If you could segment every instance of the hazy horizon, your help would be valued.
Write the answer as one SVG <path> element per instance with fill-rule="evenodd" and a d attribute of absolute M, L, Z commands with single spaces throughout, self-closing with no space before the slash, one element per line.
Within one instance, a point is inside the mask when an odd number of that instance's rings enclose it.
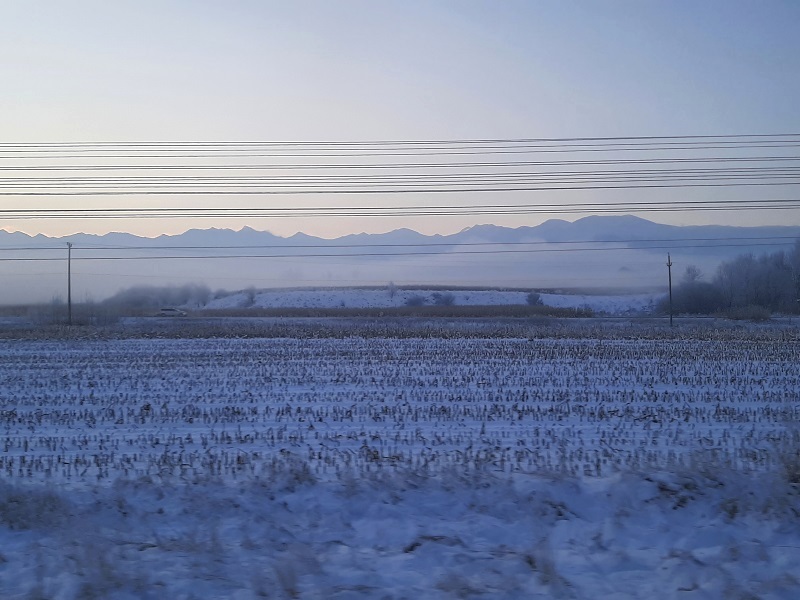
<path fill-rule="evenodd" d="M 249 288 L 346 287 L 400 285 L 519 288 L 620 289 L 663 289 L 667 282 L 666 255 L 670 252 L 677 280 L 689 265 L 697 266 L 710 280 L 721 262 L 747 252 L 762 253 L 791 249 L 795 239 L 800 239 L 800 227 L 789 228 L 782 239 L 771 239 L 774 229 L 748 228 L 742 233 L 718 228 L 685 230 L 624 214 L 562 221 L 545 228 L 471 228 L 463 233 L 431 238 L 408 229 L 357 240 L 368 248 L 338 245 L 336 240 L 321 239 L 313 242 L 315 249 L 257 230 L 201 229 L 170 238 L 165 246 L 148 237 L 133 245 L 126 240 L 86 239 L 71 236 L 73 299 L 78 302 L 102 300 L 125 288 L 147 285 L 159 287 L 201 284 L 213 289 L 238 290 Z M 1 269 L 5 284 L 0 304 L 42 302 L 66 297 L 66 246 L 54 247 L 53 238 L 45 239 L 38 250 L 4 234 L 0 235 L 0 249 L 7 253 Z"/>
<path fill-rule="evenodd" d="M 232 219 L 233 223 L 228 226 L 217 221 L 229 221 L 224 219 L 215 220 L 201 219 L 197 225 L 190 227 L 165 227 L 157 233 L 141 233 L 136 226 L 126 226 L 125 230 L 118 228 L 97 226 L 84 228 L 80 230 L 71 230 L 67 233 L 51 233 L 41 230 L 32 231 L 7 225 L 0 226 L 0 230 L 9 233 L 21 233 L 33 237 L 41 235 L 51 238 L 65 238 L 76 235 L 91 235 L 102 236 L 114 233 L 132 235 L 143 238 L 154 239 L 164 236 L 179 236 L 191 231 L 222 230 L 237 232 L 248 229 L 271 234 L 286 239 L 296 235 L 306 235 L 326 240 L 334 240 L 351 235 L 367 234 L 372 235 L 380 235 L 404 229 L 408 229 L 426 236 L 450 236 L 475 227 L 488 226 L 495 226 L 515 229 L 521 227 L 535 227 L 549 221 L 560 221 L 572 223 L 591 217 L 623 217 L 632 216 L 661 225 L 684 227 L 701 226 L 746 227 L 792 227 L 800 223 L 787 223 L 785 219 L 777 221 L 770 219 L 749 221 L 745 223 L 722 222 L 711 218 L 689 223 L 680 218 L 650 217 L 645 214 L 624 213 L 615 215 L 604 215 L 588 214 L 576 216 L 549 217 L 522 222 L 518 215 L 490 221 L 477 221 L 461 227 L 455 226 L 448 228 L 437 227 L 436 223 L 427 224 L 423 221 L 414 221 L 413 225 L 400 223 L 398 219 L 392 219 L 385 227 L 363 228 L 355 227 L 342 233 L 332 234 L 317 233 L 313 223 L 309 228 L 287 229 L 267 223 L 265 228 L 256 227 L 258 220 L 245 223 Z"/>

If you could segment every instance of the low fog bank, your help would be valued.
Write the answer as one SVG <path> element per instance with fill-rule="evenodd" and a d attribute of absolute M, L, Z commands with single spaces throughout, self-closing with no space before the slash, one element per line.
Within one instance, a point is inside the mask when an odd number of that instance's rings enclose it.
<path fill-rule="evenodd" d="M 248 228 L 237 231 L 222 229 L 191 230 L 181 234 L 150 239 L 119 233 L 96 236 L 77 234 L 61 239 L 0 231 L 0 246 L 7 260 L 0 262 L 0 305 L 49 302 L 67 297 L 67 242 L 72 243 L 72 300 L 79 302 L 101 302 L 129 289 L 145 285 L 155 287 L 199 286 L 214 290 L 380 286 L 392 281 L 401 286 L 493 287 L 497 288 L 594 290 L 625 289 L 641 292 L 667 289 L 667 254 L 671 254 L 674 275 L 692 264 L 706 274 L 715 274 L 720 264 L 748 251 L 756 256 L 764 250 L 762 240 L 772 240 L 790 250 L 792 240 L 800 236 L 800 227 L 667 226 L 628 215 L 586 217 L 573 222 L 553 220 L 531 227 L 510 228 L 491 225 L 477 225 L 452 235 L 428 236 L 404 228 L 381 234 L 357 234 L 329 240 L 301 234 L 286 238 Z"/>
<path fill-rule="evenodd" d="M 386 286 L 390 281 L 402 286 L 494 287 L 520 289 L 543 289 L 550 288 L 592 290 L 625 289 L 641 291 L 666 289 L 667 277 L 666 258 L 645 252 L 616 252 L 578 253 L 562 253 L 557 255 L 493 254 L 470 256 L 455 254 L 409 257 L 313 258 L 178 259 L 151 261 L 116 261 L 112 263 L 90 260 L 72 261 L 72 299 L 76 302 L 126 301 L 119 293 L 134 294 L 129 299 L 138 305 L 145 301 L 130 291 L 142 287 L 179 289 L 177 301 L 165 292 L 164 299 L 146 304 L 202 304 L 210 290 L 230 290 L 284 288 Z M 67 301 L 67 266 L 65 261 L 40 270 L 25 263 L 1 265 L 4 286 L 0 290 L 0 304 L 7 305 Z M 674 255 L 675 264 L 697 264 L 710 272 L 717 266 L 714 260 L 699 261 Z"/>

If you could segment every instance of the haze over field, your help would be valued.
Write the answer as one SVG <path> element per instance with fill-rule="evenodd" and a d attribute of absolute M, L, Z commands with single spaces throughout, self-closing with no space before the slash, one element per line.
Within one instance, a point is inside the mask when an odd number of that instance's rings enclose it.
<path fill-rule="evenodd" d="M 237 231 L 222 229 L 192 230 L 180 235 L 145 238 L 119 233 L 96 236 L 83 234 L 60 238 L 0 232 L 0 247 L 7 257 L 34 256 L 39 262 L 0 262 L 0 270 L 6 282 L 0 297 L 0 303 L 43 302 L 65 297 L 66 242 L 72 243 L 72 276 L 74 297 L 80 301 L 104 299 L 122 289 L 146 284 L 154 286 L 200 284 L 216 289 L 240 290 L 245 288 L 383 286 L 390 284 L 588 290 L 665 291 L 667 282 L 666 255 L 670 252 L 677 275 L 693 264 L 710 278 L 721 261 L 746 252 L 759 253 L 791 248 L 800 235 L 800 226 L 739 228 L 716 226 L 679 227 L 659 224 L 631 216 L 589 217 L 572 222 L 553 219 L 539 226 L 511 228 L 488 225 L 472 227 L 450 236 L 426 236 L 407 229 L 381 234 L 356 234 L 330 240 L 299 234 L 286 238 L 248 228 Z"/>

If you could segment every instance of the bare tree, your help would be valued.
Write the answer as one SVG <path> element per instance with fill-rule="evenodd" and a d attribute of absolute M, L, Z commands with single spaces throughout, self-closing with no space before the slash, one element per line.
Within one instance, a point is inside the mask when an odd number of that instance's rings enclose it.
<path fill-rule="evenodd" d="M 694 283 L 699 281 L 702 279 L 703 275 L 701 271 L 697 266 L 693 265 L 687 266 L 682 279 L 682 282 L 688 284 Z"/>

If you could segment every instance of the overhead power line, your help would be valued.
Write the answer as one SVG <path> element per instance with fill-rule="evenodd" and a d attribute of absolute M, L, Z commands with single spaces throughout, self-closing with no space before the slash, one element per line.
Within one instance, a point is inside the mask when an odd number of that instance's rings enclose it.
<path fill-rule="evenodd" d="M 779 236 L 772 238 L 695 238 L 655 240 L 626 240 L 543 242 L 493 242 L 441 244 L 431 243 L 412 244 L 350 244 L 325 246 L 313 245 L 279 246 L 275 245 L 253 246 L 189 246 L 83 247 L 72 244 L 71 249 L 75 254 L 71 256 L 71 261 L 128 261 L 151 260 L 238 259 L 252 259 L 355 258 L 366 257 L 405 258 L 418 256 L 491 255 L 644 250 L 665 249 L 698 249 L 752 247 L 786 247 L 796 242 L 796 238 L 789 236 Z M 239 250 L 252 249 L 285 250 L 281 253 L 239 254 L 210 254 L 134 255 L 130 256 L 110 255 L 93 255 L 85 256 L 79 253 L 103 251 L 184 250 Z M 63 262 L 64 257 L 34 257 L 0 256 L 0 262 Z M 568 244 L 582 244 L 587 246 L 579 247 L 535 248 L 508 248 L 507 246 L 567 245 Z M 14 247 L 4 249 L 9 251 L 36 250 L 63 251 L 63 248 Z M 349 248 L 380 248 L 380 251 L 338 252 Z M 292 254 L 286 252 L 298 249 L 325 249 L 325 252 L 304 252 Z M 404 250 L 389 252 L 385 248 L 395 248 Z M 699 241 L 712 242 L 703 244 L 689 243 Z M 473 249 L 488 246 L 492 249 Z M 449 246 L 448 250 L 441 250 L 445 246 Z M 622 242 L 632 244 L 621 246 Z"/>
<path fill-rule="evenodd" d="M 427 140 L 330 141 L 184 141 L 128 142 L 0 143 L 0 152 L 10 153 L 37 152 L 90 152 L 99 150 L 105 153 L 124 151 L 148 152 L 154 149 L 173 152 L 190 150 L 219 151 L 241 150 L 246 151 L 263 148 L 285 152 L 293 152 L 299 148 L 309 151 L 362 152 L 366 149 L 378 152 L 406 149 L 418 152 L 429 150 L 478 150 L 482 151 L 512 149 L 609 149 L 630 148 L 639 149 L 676 147 L 683 148 L 731 147 L 751 147 L 775 144 L 790 145 L 800 143 L 800 134 L 783 133 L 771 134 L 676 136 L 590 137 Z"/>
<path fill-rule="evenodd" d="M 419 139 L 415 140 L 372 140 L 352 141 L 330 140 L 272 140 L 268 141 L 250 140 L 221 141 L 217 140 L 167 141 L 162 140 L 154 141 L 79 141 L 57 142 L 1 142 L 0 146 L 98 146 L 203 145 L 245 145 L 249 144 L 272 145 L 327 145 L 331 146 L 348 145 L 401 144 L 409 145 L 416 144 L 452 144 L 475 143 L 520 142 L 551 142 L 558 143 L 580 141 L 596 141 L 605 142 L 628 141 L 726 139 L 739 138 L 767 138 L 800 137 L 800 133 L 784 133 L 762 133 L 705 135 L 639 136 L 568 137 L 546 138 L 462 138 L 450 140 Z"/>
<path fill-rule="evenodd" d="M 797 210 L 800 200 L 790 197 L 713 200 L 701 198 L 700 189 L 768 187 L 778 191 L 800 185 L 800 133 L 774 134 L 605 137 L 344 141 L 188 141 L 0 143 L 0 198 L 6 199 L 0 220 L 69 219 L 129 219 L 355 217 L 475 216 L 594 213 Z M 628 190 L 693 189 L 698 192 L 669 201 L 534 202 L 504 203 L 433 202 L 428 196 L 511 193 L 521 194 Z M 198 199 L 245 197 L 244 206 L 198 206 Z M 371 196 L 415 196 L 420 199 L 410 203 L 374 202 Z M 329 206 L 296 206 L 300 197 L 314 198 L 327 197 Z M 75 208 L 76 200 L 108 198 L 103 207 Z M 133 197 L 146 197 L 148 203 L 160 201 L 161 207 L 133 206 Z M 165 206 L 167 198 L 183 197 L 183 206 Z M 553 160 L 552 151 L 572 155 L 566 160 Z M 287 205 L 273 205 L 283 195 Z M 459 154 L 476 155 L 461 161 Z M 364 198 L 358 207 L 354 198 Z"/>
<path fill-rule="evenodd" d="M 229 190 L 207 189 L 183 190 L 106 190 L 102 191 L 88 190 L 56 192 L 46 191 L 1 191 L 0 196 L 14 197 L 59 196 L 69 197 L 82 196 L 172 196 L 176 195 L 193 196 L 250 196 L 254 195 L 271 196 L 320 195 L 428 194 L 441 193 L 552 191 L 581 190 L 603 190 L 669 188 L 715 187 L 800 185 L 800 179 L 788 181 L 757 181 L 736 182 L 729 179 L 721 182 L 653 183 L 641 183 L 606 185 L 583 185 L 573 184 L 529 186 L 525 185 L 507 186 L 463 187 L 433 187 L 381 188 L 363 189 L 365 188 L 325 189 L 304 188 L 300 189 L 243 189 Z"/>
<path fill-rule="evenodd" d="M 150 260 L 190 260 L 201 259 L 205 260 L 228 259 L 291 259 L 314 258 L 401 257 L 428 256 L 525 254 L 577 252 L 622 251 L 649 249 L 675 249 L 675 246 L 663 245 L 665 246 L 649 246 L 645 248 L 632 248 L 624 246 L 617 247 L 595 248 L 528 249 L 524 250 L 519 249 L 463 251 L 456 251 L 445 253 L 429 251 L 392 253 L 388 252 L 332 253 L 276 254 L 207 255 L 165 255 L 71 257 L 73 261 L 127 261 Z M 64 258 L 36 257 L 0 257 L 0 262 L 50 262 L 57 261 L 64 262 Z M 712 247 L 771 247 L 783 246 L 787 244 L 769 243 L 758 243 L 756 244 L 720 244 Z M 687 245 L 679 247 L 683 249 L 694 248 L 710 248 L 706 245 L 698 246 Z"/>
<path fill-rule="evenodd" d="M 304 170 L 369 170 L 380 169 L 384 170 L 401 169 L 458 169 L 480 167 L 492 167 L 549 166 L 626 165 L 653 164 L 695 164 L 714 163 L 725 164 L 771 162 L 800 162 L 800 156 L 770 156 L 725 157 L 721 156 L 702 157 L 621 158 L 615 159 L 536 161 L 496 161 L 476 162 L 472 161 L 430 162 L 357 163 L 353 164 L 341 163 L 284 163 L 248 164 L 241 163 L 195 164 L 161 164 L 157 163 L 143 164 L 104 164 L 98 163 L 75 165 L 25 165 L 0 163 L 0 171 L 107 171 L 111 170 L 126 171 L 184 170 L 189 171 L 226 170 L 279 170 L 283 171 Z"/>
<path fill-rule="evenodd" d="M 100 142 L 0 144 L 0 197 L 190 196 L 362 195 L 523 192 L 708 187 L 777 186 L 800 185 L 800 155 L 763 150 L 774 148 L 800 148 L 800 134 L 745 135 L 588 138 L 318 142 Z M 576 160 L 523 160 L 504 154 L 533 154 L 555 152 L 573 153 Z M 476 155 L 474 160 L 453 160 L 454 155 Z M 609 158 L 598 159 L 589 153 L 609 152 Z M 160 160 L 137 165 L 137 161 L 153 158 Z M 252 165 L 252 159 L 271 158 Z M 120 158 L 137 159 L 120 164 Z"/>
<path fill-rule="evenodd" d="M 745 150 L 773 148 L 800 148 L 800 141 L 789 143 L 764 143 L 731 145 L 719 144 L 711 144 L 699 146 L 688 145 L 680 146 L 665 145 L 648 147 L 635 145 L 629 147 L 611 146 L 603 147 L 581 146 L 553 147 L 509 147 L 505 149 L 477 148 L 473 150 L 459 149 L 440 150 L 421 148 L 410 151 L 351 151 L 343 153 L 341 149 L 321 150 L 314 152 L 264 152 L 244 151 L 223 153 L 209 150 L 202 153 L 175 152 L 147 153 L 134 153 L 112 152 L 90 154 L 72 151 L 68 154 L 47 153 L 46 159 L 100 158 L 214 158 L 313 158 L 339 156 L 358 158 L 383 157 L 499 155 L 540 154 L 582 152 L 587 153 L 610 152 L 656 152 L 668 150 Z M 17 151 L 13 154 L 0 152 L 0 159 L 30 158 L 28 151 Z M 40 155 L 46 151 L 34 151 Z"/>
<path fill-rule="evenodd" d="M 800 177 L 800 166 L 704 169 L 610 170 L 565 172 L 561 171 L 528 172 L 524 171 L 421 174 L 417 173 L 344 175 L 235 176 L 103 177 L 0 177 L 0 190 L 12 195 L 18 189 L 32 194 L 37 190 L 60 190 L 81 191 L 112 190 L 116 192 L 128 190 L 133 196 L 141 191 L 153 192 L 195 191 L 221 191 L 235 193 L 240 189 L 272 191 L 306 189 L 316 192 L 325 188 L 337 191 L 345 185 L 358 190 L 370 189 L 378 192 L 398 186 L 410 186 L 411 190 L 419 186 L 446 186 L 458 189 L 465 186 L 488 185 L 527 186 L 540 183 L 548 184 L 619 183 L 663 182 L 730 181 L 737 184 L 755 181 Z"/>
<path fill-rule="evenodd" d="M 337 217 L 451 216 L 595 213 L 663 212 L 738 210 L 780 210 L 800 208 L 800 198 L 772 199 L 688 201 L 556 203 L 437 205 L 397 205 L 385 207 L 342 206 L 282 207 L 265 207 L 259 208 L 220 206 L 201 208 L 177 207 L 159 207 L 72 209 L 0 209 L 0 219 L 8 220 L 23 219 L 100 219 L 157 218 L 162 219 L 183 218 L 260 218 Z"/>

